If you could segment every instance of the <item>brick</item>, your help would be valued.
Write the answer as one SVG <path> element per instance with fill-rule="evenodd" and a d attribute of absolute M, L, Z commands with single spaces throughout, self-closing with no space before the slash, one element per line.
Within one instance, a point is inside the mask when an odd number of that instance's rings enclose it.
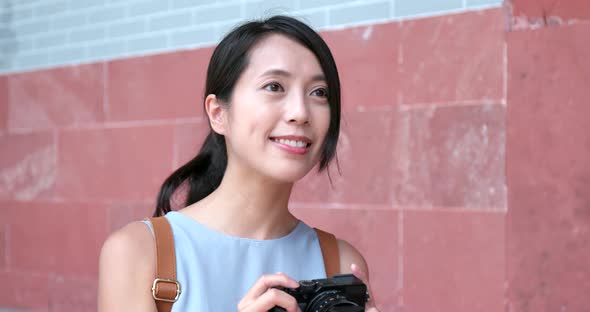
<path fill-rule="evenodd" d="M 34 47 L 37 49 L 43 49 L 62 46 L 66 44 L 67 36 L 66 32 L 56 32 L 54 33 L 50 33 L 43 36 L 36 37 L 34 40 Z"/>
<path fill-rule="evenodd" d="M 107 235 L 106 207 L 101 204 L 96 204 L 77 202 L 60 203 L 36 201 L 34 202 L 7 202 L 7 218 L 9 242 L 9 266 L 14 271 L 44 274 L 50 273 L 68 276 L 93 277 L 98 274 L 98 258 L 101 246 Z"/>
<path fill-rule="evenodd" d="M 127 49 L 127 44 L 126 40 L 109 39 L 106 43 L 92 44 L 88 44 L 88 55 L 89 59 L 94 60 L 102 60 L 110 58 L 119 56 L 122 54 L 124 54 Z"/>
<path fill-rule="evenodd" d="M 68 7 L 68 1 L 62 0 L 58 1 L 53 1 L 45 4 L 41 3 L 34 6 L 33 12 L 36 17 L 46 17 L 50 15 L 53 15 L 58 14 L 62 12 L 67 11 Z"/>
<path fill-rule="evenodd" d="M 37 311 L 47 311 L 49 298 L 48 283 L 48 278 L 46 274 L 40 274 L 25 272 L 16 272 L 0 271 L 0 280 L 4 282 L 0 286 L 0 301 L 3 306 L 18 309 L 23 309 Z"/>
<path fill-rule="evenodd" d="M 353 0 L 348 0 L 344 1 L 340 0 L 301 0 L 300 7 L 303 9 L 310 9 L 326 7 L 333 7 L 339 5 L 347 4 L 356 2 Z"/>
<path fill-rule="evenodd" d="M 175 154 L 174 165 L 175 168 L 182 166 L 195 157 L 198 153 L 206 137 L 210 131 L 209 123 L 207 118 L 203 117 L 200 121 L 180 124 L 175 127 L 174 142 L 174 156 Z"/>
<path fill-rule="evenodd" d="M 62 30 L 76 28 L 87 25 L 87 18 L 86 14 L 79 12 L 73 13 L 61 14 L 53 18 L 51 24 L 51 30 Z"/>
<path fill-rule="evenodd" d="M 464 311 L 495 312 L 504 310 L 505 261 L 504 256 L 505 239 L 504 235 L 505 213 L 488 213 L 441 211 L 404 211 L 403 284 L 403 301 L 408 311 Z"/>
<path fill-rule="evenodd" d="M 108 5 L 110 6 L 101 7 L 89 13 L 89 21 L 91 24 L 96 23 L 102 23 L 106 22 L 111 23 L 125 18 L 125 6 L 112 6 Z M 92 3 L 97 3 L 96 1 L 92 1 Z"/>
<path fill-rule="evenodd" d="M 588 76 L 590 65 L 585 59 L 590 53 L 590 43 L 586 39 L 590 34 L 590 24 L 581 24 L 508 33 L 508 105 L 507 118 L 511 121 L 507 125 L 507 180 L 509 188 L 507 238 L 507 270 L 508 274 L 507 305 L 515 311 L 528 309 L 529 311 L 565 309 L 569 311 L 583 310 L 590 306 L 590 270 L 588 266 L 590 259 L 590 217 L 589 208 L 590 168 L 587 163 L 590 158 L 590 132 L 588 98 Z"/>
<path fill-rule="evenodd" d="M 9 103 L 9 128 L 18 128 L 37 129 L 72 126 L 96 123 L 104 121 L 103 102 L 103 67 L 100 63 L 53 69 L 13 75 L 9 77 L 10 98 Z"/>
<path fill-rule="evenodd" d="M 420 1 L 395 1 L 395 17 L 402 17 L 420 15 L 430 14 L 438 12 L 442 12 L 452 10 L 457 10 L 463 8 L 463 0 L 425 0 Z"/>
<path fill-rule="evenodd" d="M 145 32 L 147 27 L 146 25 L 147 23 L 145 19 L 134 19 L 136 20 L 125 21 L 118 23 L 114 23 L 109 25 L 108 32 L 108 36 L 113 38 L 126 36 L 137 35 L 141 34 Z"/>
<path fill-rule="evenodd" d="M 17 66 L 13 66 L 21 70 L 35 68 L 43 67 L 48 65 L 48 59 L 49 55 L 47 51 L 37 53 L 23 54 L 21 55 L 13 61 Z"/>
<path fill-rule="evenodd" d="M 14 35 L 18 37 L 23 36 L 40 34 L 46 32 L 49 28 L 50 22 L 49 24 L 49 19 L 43 18 L 45 19 L 35 19 L 30 22 L 26 22 L 14 27 Z"/>
<path fill-rule="evenodd" d="M 173 0 L 171 4 L 171 6 L 175 9 L 193 8 L 198 6 L 210 4 L 211 3 L 207 0 Z"/>
<path fill-rule="evenodd" d="M 133 39 L 128 40 L 127 45 L 127 53 L 146 53 L 150 52 L 159 51 L 166 49 L 168 45 L 168 39 L 167 35 L 163 34 L 156 35 L 150 35 L 139 38 Z"/>
<path fill-rule="evenodd" d="M 208 23 L 217 23 L 220 21 L 225 21 L 241 19 L 244 17 L 241 14 L 241 4 L 230 4 L 212 7 L 199 8 L 195 10 L 194 24 L 198 26 Z M 250 3 L 246 4 L 246 10 L 248 10 Z"/>
<path fill-rule="evenodd" d="M 329 25 L 338 25 L 364 22 L 364 23 L 391 18 L 390 14 L 392 2 L 388 1 L 383 1 L 367 4 L 362 4 L 338 8 L 331 8 L 329 11 Z"/>
<path fill-rule="evenodd" d="M 470 7 L 474 7 L 492 5 L 498 5 L 498 6 L 502 5 L 502 1 L 500 0 L 467 0 L 466 4 L 468 8 Z"/>
<path fill-rule="evenodd" d="M 152 17 L 149 20 L 149 30 L 152 31 L 166 30 L 178 28 L 184 28 L 191 25 L 192 19 L 192 12 L 183 12 L 168 14 L 160 16 Z"/>
<path fill-rule="evenodd" d="M 416 208 L 433 208 L 437 207 L 506 210 L 505 145 L 505 107 L 501 105 L 481 103 L 481 105 L 415 108 L 401 111 L 396 126 L 392 131 L 395 135 L 392 161 L 395 167 L 392 176 L 394 180 L 392 188 L 395 205 Z"/>
<path fill-rule="evenodd" d="M 76 63 L 86 58 L 86 48 L 83 46 L 76 46 L 74 47 L 69 47 L 51 51 L 49 55 L 49 61 L 48 59 L 49 64 L 54 65 L 71 64 Z"/>
<path fill-rule="evenodd" d="M 274 1 L 250 1 L 245 4 L 245 16 L 240 18 L 248 20 L 253 19 L 262 19 L 278 14 L 290 14 L 299 8 L 297 1 L 293 0 L 278 0 Z M 228 20 L 231 18 L 224 17 L 223 20 Z M 237 9 L 235 11 L 239 12 L 241 10 Z"/>
<path fill-rule="evenodd" d="M 398 73 L 398 57 L 399 23 L 389 23 L 385 24 L 349 28 L 342 30 L 327 31 L 320 33 L 331 49 L 338 67 L 341 83 L 342 111 L 355 111 L 361 108 L 378 106 L 382 107 L 387 106 L 391 107 L 397 104 L 398 89 L 401 82 Z"/>
<path fill-rule="evenodd" d="M 402 99 L 405 104 L 477 100 L 488 99 L 499 100 L 503 98 L 504 50 L 504 15 L 501 9 L 483 10 L 408 21 L 401 24 L 401 36 L 400 43 L 402 52 L 401 76 L 405 78 L 401 81 Z"/>
<path fill-rule="evenodd" d="M 49 279 L 49 312 L 74 311 L 97 311 L 97 298 L 98 286 L 97 281 L 93 278 L 82 279 L 78 278 L 65 278 L 61 276 L 56 276 Z"/>
<path fill-rule="evenodd" d="M 109 119 L 114 121 L 198 117 L 203 115 L 203 93 L 205 82 L 206 69 L 213 49 L 208 48 L 198 50 L 177 52 L 131 59 L 118 60 L 108 63 Z"/>
<path fill-rule="evenodd" d="M 333 233 L 339 238 L 345 240 L 358 249 L 368 263 L 371 283 L 377 305 L 382 308 L 381 311 L 389 311 L 395 307 L 399 294 L 398 281 L 400 277 L 398 270 L 398 258 L 400 254 L 398 247 L 398 212 L 389 210 L 377 210 L 360 205 L 355 207 L 334 209 L 326 208 L 291 208 L 292 213 L 309 225 Z"/>
<path fill-rule="evenodd" d="M 171 47 L 181 47 L 202 46 L 206 44 L 210 45 L 215 43 L 218 39 L 216 35 L 216 28 L 212 26 L 205 28 L 191 29 L 179 31 L 175 31 L 171 36 L 170 43 L 171 41 Z"/>
<path fill-rule="evenodd" d="M 524 17 L 530 20 L 539 20 L 544 24 L 549 23 L 566 24 L 570 21 L 581 20 L 590 20 L 590 7 L 586 0 L 555 1 L 547 0 L 515 0 L 511 1 L 512 11 L 512 15 L 515 17 Z"/>
<path fill-rule="evenodd" d="M 324 10 L 305 11 L 301 12 L 301 11 L 294 15 L 297 18 L 316 30 L 327 27 L 328 25 L 328 11 L 324 9 Z"/>
<path fill-rule="evenodd" d="M 70 32 L 69 39 L 69 43 L 76 43 L 92 41 L 100 41 L 105 39 L 106 33 L 106 26 L 96 26 L 83 29 L 77 29 Z"/>
<path fill-rule="evenodd" d="M 0 148 L 3 152 L 0 155 L 0 199 L 30 200 L 41 198 L 49 198 L 53 196 L 57 172 L 57 150 L 55 144 L 55 138 L 53 134 L 48 132 L 37 132 L 39 133 L 21 134 L 13 134 L 0 136 Z"/>
<path fill-rule="evenodd" d="M 110 201 L 115 200 L 134 201 L 155 198 L 159 187 L 172 168 L 173 127 L 165 126 L 144 126 L 138 127 L 60 131 L 58 151 L 59 155 L 58 164 L 59 171 L 56 186 L 56 190 L 60 198 L 69 199 Z"/>
<path fill-rule="evenodd" d="M 379 204 L 389 204 L 392 200 L 391 196 L 393 164 L 391 160 L 393 134 L 394 111 L 374 111 L 370 112 L 352 112 L 347 115 L 341 129 L 341 137 L 338 144 L 338 159 L 343 175 L 338 174 L 335 159 L 330 168 L 333 185 L 331 185 L 326 172 L 318 173 L 315 168 L 304 178 L 296 184 L 293 193 L 293 201 L 298 202 L 356 203 Z"/>
<path fill-rule="evenodd" d="M 130 5 L 128 11 L 130 16 L 146 15 L 150 14 L 166 12 L 168 9 L 168 1 L 149 0 L 147 1 L 142 1 L 138 3 Z"/>
<path fill-rule="evenodd" d="M 104 6 L 106 1 L 104 0 L 98 0 L 100 1 L 94 0 L 78 0 L 74 1 L 70 1 L 69 9 L 74 10 L 85 10 L 93 7 L 100 6 Z"/>

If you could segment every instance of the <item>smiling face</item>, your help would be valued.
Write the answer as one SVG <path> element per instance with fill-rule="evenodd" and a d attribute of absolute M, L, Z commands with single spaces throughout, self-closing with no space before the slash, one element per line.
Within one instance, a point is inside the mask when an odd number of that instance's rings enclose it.
<path fill-rule="evenodd" d="M 214 131 L 224 135 L 227 147 L 229 166 L 238 165 L 281 182 L 294 182 L 307 174 L 319 160 L 330 122 L 330 107 L 327 99 L 328 89 L 322 69 L 315 55 L 301 44 L 282 35 L 272 34 L 258 42 L 250 51 L 248 65 L 238 80 L 231 97 L 229 105 L 224 107 L 223 116 L 213 116 L 209 113 Z"/>

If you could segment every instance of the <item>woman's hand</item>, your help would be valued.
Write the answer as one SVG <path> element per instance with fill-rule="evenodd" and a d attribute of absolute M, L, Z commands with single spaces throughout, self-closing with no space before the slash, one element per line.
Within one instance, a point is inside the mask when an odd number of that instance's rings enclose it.
<path fill-rule="evenodd" d="M 366 273 L 357 265 L 352 263 L 351 268 L 353 274 L 367 285 L 370 297 L 368 302 L 366 303 L 365 310 L 367 312 L 379 312 L 375 304 L 373 294 Z"/>
<path fill-rule="evenodd" d="M 265 312 L 277 306 L 284 308 L 288 312 L 296 312 L 300 311 L 296 299 L 292 296 L 281 290 L 272 287 L 281 286 L 287 288 L 295 288 L 299 286 L 299 283 L 295 280 L 287 276 L 286 274 L 279 272 L 279 273 L 261 276 L 239 303 L 238 308 L 238 312 Z"/>

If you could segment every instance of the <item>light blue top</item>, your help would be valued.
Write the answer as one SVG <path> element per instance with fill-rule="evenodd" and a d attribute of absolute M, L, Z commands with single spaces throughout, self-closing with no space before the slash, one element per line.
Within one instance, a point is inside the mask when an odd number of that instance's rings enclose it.
<path fill-rule="evenodd" d="M 182 293 L 179 299 L 173 306 L 172 311 L 236 311 L 238 303 L 261 275 L 283 272 L 296 280 L 326 278 L 323 258 L 317 235 L 314 229 L 300 221 L 290 233 L 280 238 L 268 240 L 257 240 L 230 236 L 216 231 L 178 212 L 169 212 L 166 216 L 171 225 L 175 242 L 177 278 L 181 285 Z M 144 221 L 151 227 L 150 222 Z"/>

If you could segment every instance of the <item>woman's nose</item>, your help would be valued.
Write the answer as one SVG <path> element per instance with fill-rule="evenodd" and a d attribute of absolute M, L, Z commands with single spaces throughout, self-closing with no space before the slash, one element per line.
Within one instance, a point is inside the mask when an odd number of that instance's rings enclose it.
<path fill-rule="evenodd" d="M 286 119 L 289 123 L 302 124 L 309 124 L 309 110 L 306 102 L 304 96 L 297 94 L 295 94 L 288 99 L 288 101 L 285 115 Z"/>

